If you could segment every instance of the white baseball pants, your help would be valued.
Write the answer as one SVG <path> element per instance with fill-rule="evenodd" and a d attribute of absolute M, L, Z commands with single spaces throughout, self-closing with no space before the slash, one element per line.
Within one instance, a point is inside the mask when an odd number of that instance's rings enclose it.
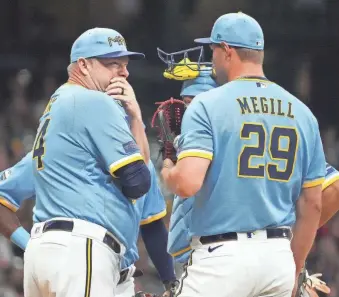
<path fill-rule="evenodd" d="M 73 219 L 74 225 L 72 232 L 62 231 L 48 231 L 43 233 L 43 227 L 45 223 L 40 223 L 34 224 L 31 233 L 31 238 L 27 246 L 24 257 L 24 291 L 25 297 L 112 297 L 116 296 L 116 289 L 120 274 L 120 263 L 121 255 L 125 253 L 125 247 L 121 245 L 121 253 L 117 254 L 107 245 L 102 242 L 107 230 L 102 227 L 92 223 L 81 220 Z M 59 219 L 66 220 L 64 217 Z"/>
<path fill-rule="evenodd" d="M 290 240 L 281 238 L 273 239 L 267 239 L 265 231 L 256 231 L 252 238 L 248 238 L 246 233 L 238 233 L 238 240 L 230 241 L 226 241 L 203 245 L 199 242 L 199 237 L 192 240 L 192 250 L 190 260 L 182 275 L 180 285 L 175 296 L 184 297 L 272 297 L 290 297 L 294 286 L 295 278 L 295 264 L 292 252 L 290 246 Z"/>

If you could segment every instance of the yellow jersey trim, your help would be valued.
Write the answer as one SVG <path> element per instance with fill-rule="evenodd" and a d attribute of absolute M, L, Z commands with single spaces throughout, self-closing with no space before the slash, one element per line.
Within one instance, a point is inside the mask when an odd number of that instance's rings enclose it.
<path fill-rule="evenodd" d="M 304 182 L 303 186 L 301 187 L 305 188 L 314 187 L 320 185 L 322 185 L 323 184 L 325 179 L 324 178 L 320 178 L 312 181 L 308 181 Z"/>
<path fill-rule="evenodd" d="M 10 210 L 14 212 L 16 212 L 18 208 L 6 200 L 5 198 L 1 197 L 0 198 L 0 204 L 4 206 Z"/>
<path fill-rule="evenodd" d="M 136 153 L 127 157 L 125 157 L 111 164 L 109 168 L 110 172 L 113 177 L 117 177 L 114 174 L 115 171 L 129 164 L 139 160 L 143 160 L 143 158 L 141 154 L 140 153 Z"/>
<path fill-rule="evenodd" d="M 145 225 L 151 223 L 160 219 L 166 216 L 167 212 L 167 210 L 166 209 L 161 212 L 155 215 L 148 217 L 147 219 L 141 220 L 140 225 Z"/>
<path fill-rule="evenodd" d="M 274 82 L 267 80 L 256 78 L 238 78 L 234 80 L 237 81 L 254 81 L 264 83 L 272 83 L 270 84 L 274 83 Z"/>
<path fill-rule="evenodd" d="M 210 160 L 214 159 L 213 158 L 213 153 L 207 151 L 195 149 L 189 149 L 191 150 L 186 150 L 179 153 L 178 158 L 178 160 L 180 160 L 187 157 L 198 157 Z"/>
<path fill-rule="evenodd" d="M 187 247 L 179 251 L 172 254 L 171 255 L 172 257 L 176 257 L 181 255 L 191 250 L 191 249 L 190 245 L 189 247 Z"/>
<path fill-rule="evenodd" d="M 325 179 L 325 180 L 322 185 L 322 189 L 323 191 L 328 187 L 338 180 L 339 180 L 339 175 L 336 175 L 328 179 Z"/>

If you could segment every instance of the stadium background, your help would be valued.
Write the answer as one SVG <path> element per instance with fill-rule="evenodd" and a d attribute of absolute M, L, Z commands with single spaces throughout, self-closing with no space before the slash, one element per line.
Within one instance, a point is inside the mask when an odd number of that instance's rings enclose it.
<path fill-rule="evenodd" d="M 255 17 L 262 25 L 265 35 L 265 72 L 268 77 L 286 88 L 308 104 L 319 120 L 327 159 L 333 166 L 339 166 L 339 144 L 337 132 L 338 127 L 339 81 L 337 74 L 339 67 L 339 1 L 335 0 L 202 0 L 67 0 L 54 1 L 46 0 L 2 0 L 0 12 L 0 145 L 0 171 L 17 162 L 31 149 L 39 117 L 53 91 L 68 78 L 66 72 L 71 44 L 79 34 L 92 27 L 109 27 L 120 31 L 126 39 L 129 49 L 146 52 L 147 60 L 130 63 L 130 80 L 144 113 L 144 119 L 149 128 L 150 119 L 155 107 L 153 102 L 165 100 L 171 96 L 178 97 L 181 83 L 167 80 L 161 76 L 164 68 L 157 56 L 156 46 L 170 52 L 194 46 L 192 40 L 196 37 L 208 35 L 215 19 L 223 13 L 242 11 Z M 332 296 L 339 296 L 339 215 L 320 230 L 308 264 L 310 272 L 324 272 L 324 278 L 332 288 Z M 22 253 L 5 239 L 0 237 L 0 297 L 13 297 L 22 296 Z M 145 252 L 144 247 L 140 244 L 141 258 L 137 265 L 144 270 L 146 275 L 137 280 L 137 288 L 160 292 L 162 288 L 156 273 Z M 32 201 L 19 210 L 19 215 L 25 228 L 30 229 Z M 148 129 L 154 161 L 157 157 L 157 147 L 154 131 Z M 170 212 L 171 196 L 165 192 Z"/>

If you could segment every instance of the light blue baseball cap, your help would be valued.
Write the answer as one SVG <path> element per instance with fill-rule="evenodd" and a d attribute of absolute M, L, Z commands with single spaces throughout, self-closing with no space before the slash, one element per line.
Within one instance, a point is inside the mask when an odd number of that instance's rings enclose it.
<path fill-rule="evenodd" d="M 128 56 L 132 59 L 144 58 L 146 56 L 141 53 L 128 51 L 126 47 L 126 42 L 122 35 L 118 32 L 112 29 L 104 28 L 94 28 L 86 31 L 78 37 L 75 41 L 72 46 L 70 58 L 71 59 L 71 63 L 75 62 L 80 58 L 116 58 L 121 57 Z"/>
<path fill-rule="evenodd" d="M 256 50 L 264 50 L 264 35 L 261 27 L 257 21 L 253 18 L 246 14 L 240 12 L 238 13 L 230 13 L 223 15 L 216 20 L 212 29 L 211 36 L 206 38 L 201 38 L 193 40 L 198 43 L 208 44 L 226 42 L 230 46 L 245 48 Z"/>
<path fill-rule="evenodd" d="M 217 83 L 216 82 L 212 77 L 212 71 L 201 71 L 198 77 L 194 79 L 184 81 L 181 91 L 180 96 L 190 96 L 194 97 L 198 95 L 203 92 L 205 92 L 214 88 L 218 87 Z"/>

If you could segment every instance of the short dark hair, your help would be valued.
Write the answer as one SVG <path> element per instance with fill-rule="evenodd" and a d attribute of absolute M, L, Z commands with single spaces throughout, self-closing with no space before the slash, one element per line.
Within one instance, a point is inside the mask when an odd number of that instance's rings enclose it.
<path fill-rule="evenodd" d="M 235 49 L 241 61 L 245 62 L 246 61 L 251 62 L 257 64 L 263 64 L 264 58 L 264 51 L 262 50 L 256 50 L 245 48 L 239 48 L 235 47 Z"/>

